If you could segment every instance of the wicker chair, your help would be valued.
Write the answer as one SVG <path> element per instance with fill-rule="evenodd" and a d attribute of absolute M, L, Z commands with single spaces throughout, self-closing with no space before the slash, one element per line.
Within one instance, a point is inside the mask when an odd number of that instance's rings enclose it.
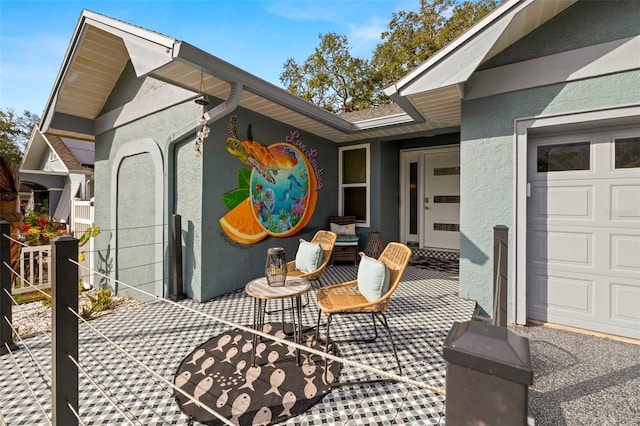
<path fill-rule="evenodd" d="M 297 269 L 295 260 L 291 261 L 287 263 L 287 276 L 292 276 L 302 278 L 309 280 L 315 280 L 320 278 L 331 258 L 332 252 L 336 241 L 337 235 L 331 231 L 319 230 L 310 242 L 321 245 L 322 251 L 322 264 L 315 270 L 308 272 L 301 271 Z"/>
<path fill-rule="evenodd" d="M 306 272 L 296 269 L 296 261 L 294 260 L 287 262 L 287 276 L 296 277 L 308 280 L 315 280 L 320 279 L 331 258 L 332 252 L 336 241 L 337 235 L 330 231 L 318 230 L 311 241 L 311 242 L 320 245 L 322 249 L 322 263 L 318 268 L 310 272 Z M 266 304 L 265 307 L 265 312 L 270 315 L 277 312 L 284 312 L 284 301 L 280 309 L 270 310 L 266 310 Z M 302 306 L 305 307 L 309 304 L 309 298 L 308 293 L 305 294 L 306 300 Z"/>
<path fill-rule="evenodd" d="M 397 352 L 385 314 L 392 294 L 396 289 L 412 255 L 411 249 L 404 244 L 391 242 L 385 248 L 378 259 L 386 265 L 391 273 L 389 290 L 377 300 L 370 302 L 358 291 L 358 284 L 357 280 L 320 288 L 317 293 L 317 303 L 319 308 L 316 332 L 316 340 L 319 336 L 320 321 L 323 311 L 327 316 L 326 333 L 324 337 L 325 343 L 325 352 L 328 352 L 330 337 L 330 326 L 333 314 L 371 314 L 374 328 L 374 337 L 367 339 L 358 339 L 352 341 L 373 342 L 377 337 L 376 318 L 386 329 L 394 354 L 400 375 L 402 371 Z M 325 357 L 325 371 L 327 361 Z"/>
<path fill-rule="evenodd" d="M 334 250 L 331 257 L 331 261 L 332 265 L 336 261 L 350 261 L 357 265 L 358 257 L 359 234 L 356 230 L 354 235 L 344 235 L 337 232 L 337 238 Z M 338 224 L 338 227 L 348 225 L 354 225 L 355 229 L 356 220 L 356 216 L 329 216 L 329 225 L 332 231 L 334 231 L 334 226 Z"/>

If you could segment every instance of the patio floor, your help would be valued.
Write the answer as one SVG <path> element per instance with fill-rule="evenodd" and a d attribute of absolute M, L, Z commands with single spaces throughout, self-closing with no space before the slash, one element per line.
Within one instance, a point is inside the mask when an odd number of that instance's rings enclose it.
<path fill-rule="evenodd" d="M 443 389 L 445 384 L 445 366 L 441 355 L 443 342 L 453 322 L 470 320 L 476 303 L 458 297 L 458 280 L 456 272 L 444 272 L 409 266 L 396 293 L 392 297 L 388 317 L 405 376 Z M 158 301 L 130 311 L 95 319 L 90 324 L 171 383 L 179 363 L 198 345 L 230 327 L 176 306 Z M 80 364 L 113 400 L 121 403 L 120 408 L 133 424 L 189 424 L 189 419 L 181 413 L 166 383 L 130 360 L 86 325 L 80 324 Z M 379 384 L 336 388 L 308 412 L 288 420 L 285 424 L 444 424 L 443 409 L 445 397 L 401 383 L 383 383 Z M 8 353 L 0 358 L 0 409 L 8 425 L 31 425 L 48 423 L 11 357 Z M 84 375 L 80 372 L 80 414 L 84 424 L 119 424 L 130 422 L 96 388 Z M 249 325 L 252 317 L 252 299 L 240 290 L 204 303 L 185 300 L 179 304 L 240 324 Z M 395 372 L 395 362 L 386 336 L 383 332 L 374 344 L 340 344 L 341 357 Z M 15 352 L 17 361 L 47 414 L 51 412 L 50 390 L 43 375 L 33 366 L 26 349 Z M 29 349 L 50 376 L 50 341 L 44 334 L 26 340 Z M 335 265 L 327 268 L 321 282 L 313 282 L 314 287 L 353 279 L 357 273 L 356 266 Z M 337 317 L 332 324 L 332 337 L 355 336 L 370 327 L 360 327 L 360 316 L 351 321 L 345 317 Z M 341 382 L 370 378 L 362 370 L 344 366 L 340 378 Z M 316 323 L 315 292 L 311 291 L 311 306 L 304 309 L 304 323 L 310 325 Z"/>

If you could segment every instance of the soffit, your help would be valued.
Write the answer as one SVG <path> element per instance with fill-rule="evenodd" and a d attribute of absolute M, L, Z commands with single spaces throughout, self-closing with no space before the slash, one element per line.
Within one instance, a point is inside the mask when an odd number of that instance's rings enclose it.
<path fill-rule="evenodd" d="M 429 130 L 436 128 L 433 123 L 416 125 L 389 127 L 352 133 L 342 131 L 311 117 L 258 94 L 251 92 L 245 85 L 239 105 L 245 108 L 289 125 L 295 128 L 322 137 L 335 142 L 342 142 L 353 141 L 370 138 L 381 138 L 405 134 L 409 131 Z M 230 93 L 230 86 L 228 82 L 204 72 L 191 64 L 181 61 L 174 61 L 152 72 L 153 76 L 162 80 L 180 84 L 180 86 L 198 93 L 202 92 L 220 99 L 227 99 Z"/>
<path fill-rule="evenodd" d="M 457 86 L 448 86 L 429 91 L 409 95 L 408 98 L 412 103 L 426 118 L 428 122 L 440 122 L 445 123 L 449 126 L 459 126 L 461 122 L 461 100 L 460 93 Z"/>
<path fill-rule="evenodd" d="M 61 84 L 55 105 L 55 112 L 88 119 L 93 119 L 98 116 L 125 66 L 130 58 L 122 38 L 87 24 L 83 30 L 78 44 Z"/>

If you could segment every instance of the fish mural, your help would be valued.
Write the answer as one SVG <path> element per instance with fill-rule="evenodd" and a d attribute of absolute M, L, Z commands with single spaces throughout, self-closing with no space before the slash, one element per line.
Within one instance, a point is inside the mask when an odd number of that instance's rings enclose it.
<path fill-rule="evenodd" d="M 306 225 L 313 214 L 317 199 L 317 180 L 316 173 L 306 155 L 290 142 L 275 142 L 267 146 L 254 139 L 250 124 L 247 132 L 248 140 L 241 141 L 238 136 L 237 127 L 237 119 L 234 115 L 229 120 L 227 128 L 226 150 L 244 165 L 249 166 L 249 170 L 243 167 L 238 170 L 239 187 L 223 195 L 222 199 L 229 210 L 218 222 L 229 239 L 242 244 L 255 244 L 268 236 L 279 237 L 286 237 L 296 234 Z"/>

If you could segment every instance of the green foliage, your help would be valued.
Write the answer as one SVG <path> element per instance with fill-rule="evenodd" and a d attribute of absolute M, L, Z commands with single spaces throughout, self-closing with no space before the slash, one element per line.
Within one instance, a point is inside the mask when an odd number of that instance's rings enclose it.
<path fill-rule="evenodd" d="M 81 247 L 88 243 L 90 239 L 96 237 L 100 232 L 100 228 L 96 226 L 96 225 L 92 223 L 85 231 L 81 236 L 79 239 L 78 246 Z"/>
<path fill-rule="evenodd" d="M 320 45 L 315 50 L 302 64 L 298 64 L 293 58 L 288 58 L 284 65 L 285 69 L 280 76 L 280 80 L 289 91 L 315 104 L 335 113 L 353 111 L 367 108 L 375 105 L 378 97 L 379 85 L 373 79 L 373 75 L 369 61 L 351 55 L 348 41 L 346 36 L 331 32 L 320 36 Z"/>
<path fill-rule="evenodd" d="M 248 189 L 250 184 L 251 171 L 247 169 L 242 168 L 238 168 L 238 188 L 243 188 Z"/>
<path fill-rule="evenodd" d="M 234 208 L 242 202 L 249 197 L 249 192 L 248 188 L 238 188 L 223 194 L 222 199 L 226 207 L 230 210 Z"/>
<path fill-rule="evenodd" d="M 67 232 L 63 224 L 57 223 L 53 223 L 48 215 L 39 214 L 34 211 L 26 212 L 23 218 L 22 229 L 22 235 L 28 245 L 33 246 L 50 244 L 50 241 L 61 235 L 66 235 Z"/>
<path fill-rule="evenodd" d="M 88 321 L 94 319 L 95 317 L 96 312 L 94 311 L 92 307 L 88 309 L 85 307 L 83 307 L 80 313 L 80 317 L 86 321 Z"/>
<path fill-rule="evenodd" d="M 371 61 L 352 56 L 346 36 L 330 33 L 320 36 L 320 43 L 313 53 L 300 65 L 291 57 L 285 63 L 279 79 L 287 90 L 319 106 L 336 113 L 360 110 L 388 102 L 382 90 L 400 79 L 465 31 L 497 6 L 500 0 L 469 0 L 461 2 L 457 0 L 419 0 L 419 11 L 399 11 L 394 13 L 386 29 L 381 35 L 381 40 L 375 49 Z"/>
<path fill-rule="evenodd" d="M 87 296 L 91 303 L 91 310 L 97 312 L 98 312 L 114 308 L 113 307 L 113 299 L 111 287 L 105 286 L 98 289 L 95 297 L 87 294 Z"/>
<path fill-rule="evenodd" d="M 21 116 L 17 116 L 13 109 L 9 108 L 0 109 L 0 156 L 6 156 L 12 159 L 17 164 L 21 164 L 22 156 L 27 145 L 33 128 L 40 120 L 38 115 L 25 110 Z"/>
<path fill-rule="evenodd" d="M 372 61 L 380 78 L 385 86 L 393 83 L 430 57 L 441 48 L 439 41 L 439 30 L 444 26 L 446 19 L 444 15 L 453 5 L 453 0 L 420 0 L 420 7 L 418 12 L 410 11 L 400 11 L 393 14 L 386 31 L 381 34 L 382 41 L 375 49 Z"/>

